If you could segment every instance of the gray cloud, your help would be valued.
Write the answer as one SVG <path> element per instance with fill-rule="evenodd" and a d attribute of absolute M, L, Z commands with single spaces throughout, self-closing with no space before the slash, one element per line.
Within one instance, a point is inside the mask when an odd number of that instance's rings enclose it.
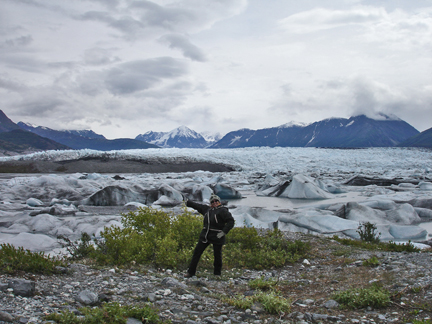
<path fill-rule="evenodd" d="M 180 25 L 187 23 L 191 21 L 196 21 L 198 17 L 196 15 L 192 10 L 188 9 L 184 9 L 180 7 L 168 7 L 161 6 L 153 2 L 149 1 L 141 1 L 132 3 L 131 9 L 144 9 L 142 17 L 142 21 L 151 26 L 156 26 L 168 30 L 173 30 Z"/>
<path fill-rule="evenodd" d="M 217 21 L 228 17 L 237 14 L 246 7 L 247 0 L 215 1 L 206 2 L 183 0 L 167 5 L 161 5 L 155 2 L 149 1 L 141 1 L 123 2 L 123 6 L 117 5 L 115 11 L 112 5 L 110 11 L 95 10 L 73 15 L 75 19 L 101 22 L 121 32 L 126 39 L 136 39 L 145 36 L 150 37 L 159 36 L 167 31 L 173 32 L 184 33 L 197 32 L 207 28 Z"/>
<path fill-rule="evenodd" d="M 191 43 L 188 38 L 182 35 L 178 34 L 171 34 L 161 37 L 161 41 L 168 43 L 170 48 L 176 49 L 180 49 L 185 57 L 187 57 L 195 61 L 203 62 L 208 61 L 203 51 L 196 46 Z"/>
<path fill-rule="evenodd" d="M 166 57 L 152 59 L 135 61 L 120 64 L 108 71 L 106 75 L 105 84 L 110 92 L 117 95 L 128 94 L 148 89 L 158 84 L 165 79 L 172 79 L 177 78 L 186 74 L 188 70 L 185 63 L 175 59 Z"/>
<path fill-rule="evenodd" d="M 14 80 L 10 77 L 9 76 L 4 74 L 0 74 L 0 88 L 2 88 L 8 90 L 17 92 L 22 91 L 27 89 L 27 87 L 23 84 Z"/>
<path fill-rule="evenodd" d="M 44 117 L 49 117 L 58 116 L 60 111 L 64 109 L 61 108 L 68 102 L 62 98 L 61 94 L 57 93 L 52 93 L 52 89 L 34 89 L 31 91 L 27 92 L 20 102 L 15 105 L 15 108 L 19 110 L 22 115 L 35 116 L 39 118 Z M 67 114 L 70 118 L 71 113 Z"/>
<path fill-rule="evenodd" d="M 33 37 L 30 35 L 26 35 L 24 36 L 20 36 L 15 38 L 7 39 L 5 40 L 3 44 L 0 44 L 0 48 L 8 48 L 23 47 L 28 45 L 33 42 Z"/>
<path fill-rule="evenodd" d="M 387 14 L 383 8 L 371 7 L 360 7 L 349 10 L 333 10 L 325 8 L 318 8 L 293 14 L 279 21 L 279 25 L 287 30 L 287 31 L 297 33 L 306 33 L 343 26 L 348 25 L 361 24 L 379 21 L 385 18 Z"/>
<path fill-rule="evenodd" d="M 92 48 L 85 51 L 84 54 L 84 63 L 88 65 L 104 65 L 109 64 L 120 61 L 120 58 L 116 57 L 111 54 L 112 51 L 104 48 L 96 47 L 97 48 Z"/>

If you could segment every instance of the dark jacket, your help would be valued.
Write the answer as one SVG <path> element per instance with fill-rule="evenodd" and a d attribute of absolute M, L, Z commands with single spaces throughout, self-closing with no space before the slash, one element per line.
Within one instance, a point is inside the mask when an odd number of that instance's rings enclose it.
<path fill-rule="evenodd" d="M 221 244 L 221 245 L 225 244 L 225 234 L 221 239 L 217 238 L 217 234 L 222 230 L 226 235 L 234 226 L 235 222 L 231 214 L 227 208 L 221 205 L 215 208 L 210 207 L 210 206 L 193 202 L 188 200 L 185 205 L 194 209 L 204 216 L 203 225 L 204 223 L 203 229 L 200 234 L 199 238 L 203 243 Z"/>

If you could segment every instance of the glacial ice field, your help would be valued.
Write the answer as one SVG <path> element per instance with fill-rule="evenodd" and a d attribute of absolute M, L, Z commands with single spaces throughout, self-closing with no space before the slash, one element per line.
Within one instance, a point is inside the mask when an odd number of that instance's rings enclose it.
<path fill-rule="evenodd" d="M 236 226 L 251 226 L 301 232 L 320 235 L 335 235 L 358 238 L 357 228 L 360 224 L 367 221 L 376 224 L 383 240 L 427 242 L 432 220 L 432 151 L 425 149 L 401 148 L 333 149 L 307 148 L 273 148 L 264 147 L 236 149 L 151 149 L 102 152 L 90 150 L 66 151 L 49 151 L 14 157 L 0 157 L 0 161 L 19 160 L 37 160 L 60 161 L 102 156 L 120 160 L 133 159 L 155 161 L 162 163 L 189 162 L 207 162 L 221 164 L 232 167 L 234 172 L 211 172 L 205 171 L 151 174 L 147 173 L 115 174 L 80 173 L 68 174 L 20 174 L 0 175 L 0 243 L 8 243 L 35 251 L 62 252 L 56 238 L 60 234 L 76 238 L 83 232 L 98 235 L 105 226 L 114 225 L 121 226 L 120 219 L 123 212 L 145 205 L 157 208 L 166 208 L 175 212 L 180 211 L 182 194 L 193 200 L 207 202 L 211 192 L 217 193 L 225 200 L 236 221 Z M 393 184 L 352 184 L 348 181 L 359 177 L 378 179 L 396 179 Z"/>

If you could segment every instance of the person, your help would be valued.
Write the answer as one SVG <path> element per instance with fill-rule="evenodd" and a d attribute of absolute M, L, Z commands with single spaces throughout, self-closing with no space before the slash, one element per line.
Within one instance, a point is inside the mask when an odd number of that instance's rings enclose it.
<path fill-rule="evenodd" d="M 230 230 L 234 227 L 235 221 L 227 207 L 222 206 L 220 198 L 213 193 L 210 198 L 210 206 L 194 202 L 186 199 L 186 206 L 194 209 L 204 216 L 203 222 L 204 226 L 200 234 L 198 242 L 194 250 L 187 272 L 183 277 L 188 278 L 193 277 L 196 273 L 197 266 L 201 256 L 207 247 L 211 244 L 213 245 L 214 259 L 214 275 L 221 275 L 222 267 L 222 248 L 226 241 L 226 236 Z"/>

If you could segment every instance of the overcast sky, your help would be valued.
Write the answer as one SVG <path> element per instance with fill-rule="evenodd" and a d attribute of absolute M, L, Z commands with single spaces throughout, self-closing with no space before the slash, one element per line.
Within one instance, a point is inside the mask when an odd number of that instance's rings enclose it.
<path fill-rule="evenodd" d="M 130 1 L 123 0 L 0 0 L 0 109 L 15 122 L 21 121 L 57 129 L 90 129 L 109 138 L 135 137 L 148 131 L 168 131 L 183 125 L 199 132 L 225 133 L 243 128 L 257 129 L 278 126 L 292 121 L 309 123 L 332 117 L 346 118 L 363 113 L 372 116 L 380 112 L 396 115 L 421 131 L 432 127 L 432 0 L 181 0 Z"/>

